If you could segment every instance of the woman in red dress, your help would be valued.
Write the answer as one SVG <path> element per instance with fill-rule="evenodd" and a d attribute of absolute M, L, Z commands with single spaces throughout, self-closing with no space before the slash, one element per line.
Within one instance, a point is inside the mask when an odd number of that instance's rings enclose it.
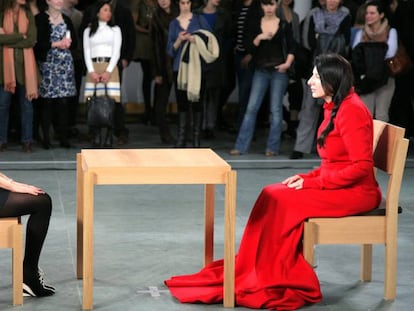
<path fill-rule="evenodd" d="M 321 301 L 322 296 L 318 279 L 313 269 L 305 260 L 302 253 L 302 238 L 304 221 L 311 217 L 339 217 L 366 212 L 376 207 L 381 199 L 381 193 L 373 172 L 373 125 L 372 116 L 354 90 L 352 84 L 353 77 L 350 65 L 344 58 L 336 54 L 325 54 L 316 57 L 312 76 L 308 82 L 313 98 L 324 98 L 324 119 L 318 131 L 317 148 L 322 161 L 320 167 L 305 174 L 294 175 L 279 183 L 266 186 L 259 196 L 251 213 L 241 241 L 236 261 L 235 299 L 237 305 L 246 307 L 282 310 L 294 310 L 304 305 Z M 191 275 L 173 277 L 165 282 L 174 297 L 183 302 L 220 303 L 223 298 L 223 260 L 212 262 L 198 273 Z"/>

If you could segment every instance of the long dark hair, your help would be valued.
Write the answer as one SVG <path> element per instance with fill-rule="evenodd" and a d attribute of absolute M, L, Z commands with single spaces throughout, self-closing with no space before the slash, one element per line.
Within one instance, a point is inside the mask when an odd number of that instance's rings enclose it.
<path fill-rule="evenodd" d="M 322 54 L 316 57 L 314 63 L 320 77 L 323 89 L 327 95 L 332 96 L 332 102 L 335 104 L 328 124 L 319 137 L 318 136 L 317 142 L 320 147 L 323 147 L 325 142 L 326 136 L 334 129 L 334 120 L 338 110 L 342 102 L 352 89 L 353 85 L 353 75 L 350 63 L 343 57 L 338 54 L 328 54 Z"/>
<path fill-rule="evenodd" d="M 90 31 L 90 36 L 91 36 L 96 33 L 97 30 L 99 26 L 99 20 L 98 16 L 100 9 L 105 5 L 109 5 L 110 7 L 110 0 L 100 0 L 96 2 L 92 10 L 92 13 L 90 25 L 91 30 Z M 113 19 L 111 19 L 107 24 L 112 27 L 113 25 L 114 27 Z M 111 11 L 113 15 L 113 12 L 112 8 L 111 6 Z"/>
<path fill-rule="evenodd" d="M 0 9 L 4 14 L 4 11 L 8 9 L 12 9 L 15 5 L 16 4 L 16 0 L 1 0 L 0 3 Z M 27 3 L 22 7 L 27 8 L 28 8 L 28 3 Z"/>

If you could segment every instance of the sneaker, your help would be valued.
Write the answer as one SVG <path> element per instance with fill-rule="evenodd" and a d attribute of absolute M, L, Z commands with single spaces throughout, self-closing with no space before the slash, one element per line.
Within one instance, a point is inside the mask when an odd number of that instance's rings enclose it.
<path fill-rule="evenodd" d="M 52 286 L 45 283 L 44 276 L 44 272 L 40 269 L 39 269 L 37 274 L 38 275 L 31 278 L 26 278 L 23 283 L 23 296 L 39 297 L 50 296 L 54 294 L 56 289 Z"/>

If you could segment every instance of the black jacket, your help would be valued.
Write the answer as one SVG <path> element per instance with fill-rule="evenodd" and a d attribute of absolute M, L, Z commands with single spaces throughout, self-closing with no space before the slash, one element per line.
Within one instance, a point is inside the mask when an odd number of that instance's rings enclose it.
<path fill-rule="evenodd" d="M 51 45 L 50 38 L 51 30 L 49 20 L 49 16 L 46 12 L 41 12 L 35 16 L 35 21 L 37 29 L 37 41 L 34 47 L 35 57 L 38 62 L 45 62 L 47 55 L 48 51 L 52 48 Z M 62 14 L 64 22 L 65 22 L 71 34 L 72 43 L 70 49 L 73 52 L 76 48 L 78 43 L 74 28 L 70 18 Z"/>

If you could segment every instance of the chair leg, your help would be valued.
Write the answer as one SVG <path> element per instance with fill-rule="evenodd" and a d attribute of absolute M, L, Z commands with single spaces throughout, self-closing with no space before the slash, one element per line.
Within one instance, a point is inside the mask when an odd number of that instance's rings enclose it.
<path fill-rule="evenodd" d="M 393 243 L 387 244 L 385 246 L 384 279 L 384 300 L 394 300 L 396 297 L 396 284 L 397 262 L 397 251 L 396 247 L 397 241 Z M 390 246 L 393 245 L 393 247 Z"/>
<path fill-rule="evenodd" d="M 372 244 L 363 244 L 361 247 L 361 263 L 360 280 L 366 282 L 367 282 L 371 281 L 372 277 L 372 252 L 373 248 Z"/>
<path fill-rule="evenodd" d="M 13 264 L 13 305 L 23 305 L 23 239 L 22 224 L 17 224 L 13 226 L 13 260 L 12 258 Z"/>
<path fill-rule="evenodd" d="M 305 259 L 309 264 L 312 267 L 314 267 L 314 250 L 315 240 L 316 226 L 314 223 L 306 222 L 304 223 L 303 244 L 303 254 Z"/>

